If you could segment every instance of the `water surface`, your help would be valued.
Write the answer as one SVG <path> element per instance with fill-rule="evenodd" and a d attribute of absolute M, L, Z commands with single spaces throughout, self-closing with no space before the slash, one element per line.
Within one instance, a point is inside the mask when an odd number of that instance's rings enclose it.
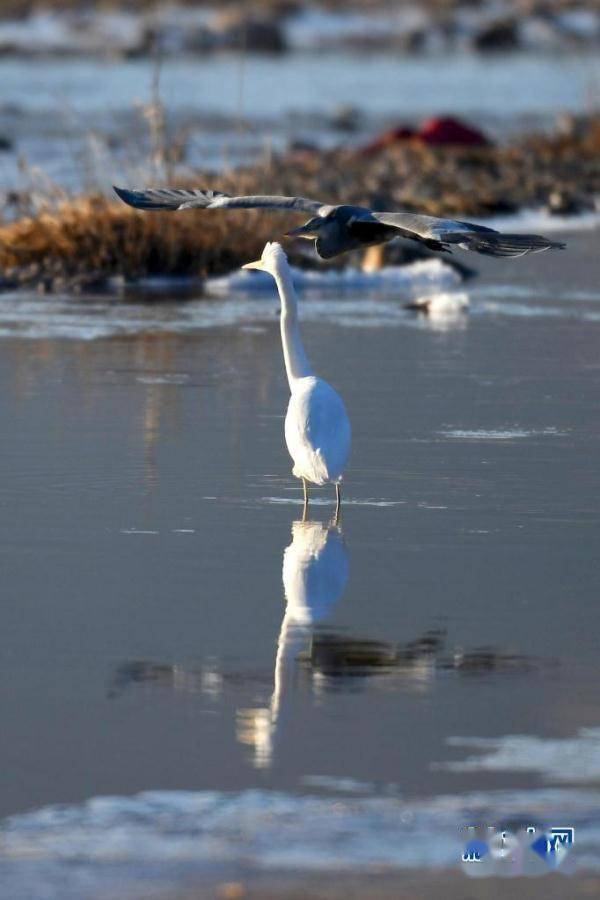
<path fill-rule="evenodd" d="M 600 388 L 598 267 L 594 233 L 570 237 L 570 252 L 482 265 L 482 278 L 470 288 L 471 312 L 440 325 L 400 310 L 392 316 L 394 298 L 361 298 L 362 318 L 323 298 L 305 300 L 303 334 L 315 368 L 341 391 L 353 422 L 354 444 L 341 523 L 332 526 L 333 491 L 316 490 L 308 524 L 301 524 L 301 496 L 283 442 L 283 417 L 287 400 L 274 297 L 243 301 L 238 318 L 204 327 L 199 312 L 177 331 L 159 327 L 186 310 L 161 303 L 145 309 L 152 328 L 91 339 L 4 331 L 0 361 L 3 462 L 0 478 L 2 572 L 0 684 L 0 817 L 32 812 L 10 821 L 0 867 L 15 889 L 58 874 L 64 854 L 96 859 L 92 887 L 117 841 L 134 882 L 148 854 L 177 881 L 179 859 L 202 870 L 217 858 L 227 874 L 238 864 L 313 867 L 356 859 L 402 866 L 450 865 L 460 847 L 458 827 L 472 811 L 489 818 L 559 815 L 578 826 L 587 866 L 598 861 L 598 717 L 599 632 L 598 397 Z M 328 814 L 316 801 L 342 796 L 340 833 L 318 849 L 310 828 Z M 295 858 L 266 842 L 262 817 L 275 817 L 298 851 Z M 187 845 L 176 826 L 185 808 L 200 830 Z M 408 853 L 402 837 L 411 824 L 423 840 Z M 240 808 L 247 817 L 247 847 L 236 832 Z M 428 855 L 434 828 L 440 832 L 439 852 Z M 71 805 L 60 813 L 37 812 L 50 804 Z M 82 320 L 85 299 L 70 308 Z M 374 849 L 373 833 L 390 837 Z M 377 320 L 379 303 L 390 313 Z"/>
<path fill-rule="evenodd" d="M 560 113 L 584 114 L 597 105 L 600 68 L 596 54 L 525 54 L 482 56 L 465 51 L 459 54 L 439 54 L 422 56 L 290 53 L 282 57 L 213 55 L 165 61 L 160 80 L 160 95 L 165 107 L 169 144 L 183 147 L 185 166 L 220 169 L 269 158 L 270 152 L 285 149 L 291 140 L 327 146 L 363 143 L 379 130 L 402 121 L 418 122 L 429 116 L 447 113 L 468 118 L 495 137 L 533 127 L 552 127 Z M 0 62 L 3 91 L 0 107 L 0 133 L 14 142 L 14 152 L 0 152 L 0 186 L 9 189 L 32 183 L 46 187 L 47 176 L 64 186 L 105 188 L 126 178 L 138 184 L 156 176 L 149 170 L 148 105 L 152 99 L 153 68 L 149 60 L 49 59 L 8 58 Z M 353 132 L 339 125 L 338 113 L 350 107 L 355 110 Z M 19 161 L 19 155 L 29 163 L 25 171 Z M 473 88 L 485 83 L 485 92 Z"/>

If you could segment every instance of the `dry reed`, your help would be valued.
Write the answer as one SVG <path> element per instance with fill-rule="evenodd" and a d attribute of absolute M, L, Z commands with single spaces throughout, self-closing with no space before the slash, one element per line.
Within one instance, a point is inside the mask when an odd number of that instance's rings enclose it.
<path fill-rule="evenodd" d="M 156 275 L 203 276 L 224 273 L 259 255 L 265 242 L 277 236 L 280 222 L 256 213 L 211 213 L 210 218 L 193 214 L 142 214 L 100 196 L 63 201 L 55 207 L 0 227 L 0 269 L 8 282 L 40 284 L 48 289 L 89 286 L 119 275 L 127 279 Z"/>

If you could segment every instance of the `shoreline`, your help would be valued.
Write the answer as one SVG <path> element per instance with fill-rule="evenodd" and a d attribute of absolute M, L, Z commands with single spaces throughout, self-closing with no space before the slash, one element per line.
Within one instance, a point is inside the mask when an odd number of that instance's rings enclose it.
<path fill-rule="evenodd" d="M 271 193 L 318 198 L 326 202 L 343 202 L 376 209 L 413 211 L 435 216 L 494 223 L 503 228 L 552 230 L 581 226 L 594 229 L 600 218 L 600 173 L 597 162 L 600 146 L 600 115 L 586 118 L 564 118 L 552 134 L 533 133 L 498 145 L 457 123 L 478 144 L 440 143 L 427 139 L 427 128 L 458 120 L 434 119 L 406 137 L 404 128 L 384 133 L 366 146 L 321 150 L 315 147 L 299 148 L 269 159 L 264 163 L 214 176 L 207 172 L 191 172 L 168 159 L 168 145 L 159 145 L 147 175 L 137 175 L 141 183 L 212 187 L 231 195 Z M 261 253 L 263 246 L 299 223 L 298 213 L 264 213 L 259 210 L 147 213 L 130 209 L 114 197 L 99 193 L 72 196 L 52 182 L 15 195 L 5 207 L 0 230 L 0 272 L 5 290 L 31 286 L 43 292 L 76 291 L 103 288 L 115 277 L 126 283 L 154 277 L 205 279 L 229 274 Z M 405 263 L 424 258 L 423 248 L 411 240 L 384 246 L 374 268 Z M 288 246 L 291 264 L 308 269 L 325 269 L 312 250 L 300 242 Z M 336 257 L 326 268 L 360 267 L 360 255 Z M 465 259 L 466 266 L 477 266 L 477 254 L 443 255 L 450 262 Z"/>

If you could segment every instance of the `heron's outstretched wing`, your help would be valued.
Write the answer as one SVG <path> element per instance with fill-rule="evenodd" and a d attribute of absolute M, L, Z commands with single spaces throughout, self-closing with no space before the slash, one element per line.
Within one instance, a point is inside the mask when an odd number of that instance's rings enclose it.
<path fill-rule="evenodd" d="M 435 249 L 448 250 L 450 245 L 456 245 L 464 249 L 495 257 L 515 257 L 551 249 L 563 249 L 565 244 L 554 242 L 543 236 L 531 234 L 505 234 L 490 228 L 458 220 L 442 219 L 430 216 L 407 213 L 371 212 L 372 217 L 379 222 L 397 229 L 405 237 L 420 241 Z"/>
<path fill-rule="evenodd" d="M 332 208 L 320 202 L 301 197 L 289 197 L 274 195 L 257 195 L 233 197 L 218 191 L 197 189 L 191 190 L 172 188 L 162 188 L 139 190 L 131 190 L 115 187 L 114 190 L 125 203 L 137 209 L 150 210 L 169 210 L 231 208 L 258 208 L 305 211 L 314 215 Z"/>

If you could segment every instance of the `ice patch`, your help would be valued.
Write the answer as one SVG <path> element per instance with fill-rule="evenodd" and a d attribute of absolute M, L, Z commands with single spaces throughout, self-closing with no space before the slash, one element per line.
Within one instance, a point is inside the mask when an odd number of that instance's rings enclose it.
<path fill-rule="evenodd" d="M 487 218 L 475 219 L 474 222 L 506 232 L 534 232 L 549 233 L 575 231 L 587 231 L 597 229 L 600 225 L 600 210 L 593 210 L 572 215 L 556 215 L 544 210 L 523 209 L 513 214 L 503 214 Z"/>
<path fill-rule="evenodd" d="M 444 869 L 457 868 L 464 845 L 462 826 L 475 822 L 498 823 L 506 821 L 554 825 L 566 822 L 576 830 L 577 842 L 571 857 L 575 870 L 600 869 L 600 792 L 562 788 L 465 793 L 404 800 L 384 788 L 374 795 L 352 794 L 356 785 L 352 780 L 344 797 L 338 788 L 333 796 L 250 790 L 234 793 L 215 791 L 149 791 L 133 796 L 95 797 L 80 805 L 53 806 L 14 816 L 0 824 L 0 878 L 5 896 L 15 900 L 55 898 L 74 900 L 141 895 L 160 884 L 167 893 L 217 871 L 219 875 L 257 871 L 364 871 L 370 867 Z"/>
<path fill-rule="evenodd" d="M 184 384 L 189 380 L 190 376 L 186 374 L 164 374 L 162 375 L 144 375 L 136 376 L 135 380 L 139 383 L 151 385 L 154 384 L 170 384 L 179 385 Z"/>
<path fill-rule="evenodd" d="M 371 498 L 359 499 L 350 499 L 342 498 L 342 506 L 364 506 L 385 508 L 402 505 L 407 501 L 396 501 Z M 303 498 L 267 496 L 261 498 L 262 502 L 273 504 L 279 504 L 301 506 L 304 504 Z M 322 497 L 314 497 L 310 495 L 310 505 L 319 506 L 335 506 L 335 500 Z"/>
<path fill-rule="evenodd" d="M 453 439 L 477 441 L 502 440 L 510 440 L 521 439 L 540 436 L 565 436 L 566 432 L 560 430 L 554 427 L 550 427 L 540 430 L 529 430 L 518 428 L 494 429 L 489 430 L 481 429 L 470 430 L 464 429 L 453 429 L 438 431 L 437 434 L 444 437 Z"/>
<path fill-rule="evenodd" d="M 575 318 L 587 320 L 595 318 L 595 314 L 591 314 L 566 308 L 521 303 L 507 302 L 500 303 L 493 301 L 481 303 L 479 307 L 481 311 L 498 315 L 531 318 Z"/>
<path fill-rule="evenodd" d="M 480 755 L 469 757 L 465 760 L 444 763 L 437 767 L 456 772 L 496 771 L 509 772 L 533 772 L 552 782 L 600 782 L 600 728 L 586 728 L 580 730 L 576 737 L 552 739 L 526 735 L 511 735 L 492 738 L 454 737 L 447 740 L 451 746 L 469 748 L 480 751 Z"/>
<path fill-rule="evenodd" d="M 439 259 L 419 261 L 405 265 L 384 267 L 374 272 L 364 272 L 353 268 L 310 271 L 292 267 L 293 282 L 299 292 L 360 292 L 399 293 L 409 296 L 428 290 L 456 287 L 462 283 L 461 276 L 451 267 Z M 240 270 L 229 275 L 207 280 L 204 288 L 206 293 L 213 296 L 227 296 L 234 292 L 248 294 L 268 293 L 275 294 L 276 290 L 273 279 L 268 273 L 257 271 L 252 272 Z"/>
<path fill-rule="evenodd" d="M 124 534 L 154 535 L 158 535 L 160 531 L 152 530 L 147 530 L 132 528 L 127 529 L 121 529 L 119 533 Z"/>
<path fill-rule="evenodd" d="M 356 794 L 371 794 L 377 789 L 377 785 L 372 782 L 367 782 L 348 777 L 344 778 L 334 776 L 320 775 L 307 775 L 302 780 L 306 786 L 334 792 Z M 387 793 L 395 793 L 397 789 L 395 785 L 390 787 Z"/>
<path fill-rule="evenodd" d="M 169 289 L 167 280 L 160 281 L 165 302 L 125 302 L 109 295 L 78 297 L 52 295 L 43 298 L 19 292 L 0 294 L 0 338 L 93 340 L 112 337 L 165 333 L 179 334 L 234 326 L 249 332 L 264 331 L 277 317 L 279 304 L 273 279 L 265 273 L 238 271 L 223 278 L 206 282 L 207 296 L 174 303 L 172 299 L 181 297 L 176 288 Z M 307 323 L 332 324 L 345 328 L 376 328 L 399 327 L 445 331 L 469 327 L 469 317 L 465 315 L 469 302 L 469 296 L 456 288 L 461 282 L 460 276 L 440 259 L 433 259 L 397 267 L 388 267 L 372 274 L 353 269 L 313 271 L 295 270 L 295 278 L 301 298 L 301 319 Z M 475 323 L 483 315 L 565 319 L 596 323 L 600 321 L 600 312 L 581 304 L 600 300 L 600 295 L 594 292 L 561 294 L 557 297 L 548 292 L 541 294 L 518 285 L 489 285 L 475 289 L 476 302 L 471 309 Z M 141 373 L 137 379 L 143 383 L 182 383 L 186 376 L 175 373 Z M 423 315 L 403 308 L 408 304 L 428 304 L 428 315 Z M 534 293 L 548 304 L 528 302 Z"/>
<path fill-rule="evenodd" d="M 239 272 L 206 284 L 214 297 L 175 303 L 125 303 L 110 297 L 73 298 L 59 295 L 40 298 L 17 292 L 0 295 L 0 337 L 36 339 L 48 338 L 86 340 L 151 333 L 186 333 L 214 328 L 236 326 L 253 330 L 274 320 L 278 307 L 276 289 L 272 278 L 264 273 Z M 369 275 L 352 270 L 301 273 L 299 289 L 304 296 L 301 313 L 303 321 L 331 322 L 348 327 L 384 327 L 388 325 L 415 326 L 415 318 L 404 310 L 400 301 L 420 296 L 424 292 L 434 297 L 437 289 L 450 288 L 461 280 L 455 271 L 439 260 L 429 260 Z M 181 375 L 162 376 L 176 384 Z M 169 300 L 173 293 L 165 289 L 165 299 Z M 270 302 L 255 302 L 266 297 Z M 139 380 L 155 377 L 142 375 Z"/>

